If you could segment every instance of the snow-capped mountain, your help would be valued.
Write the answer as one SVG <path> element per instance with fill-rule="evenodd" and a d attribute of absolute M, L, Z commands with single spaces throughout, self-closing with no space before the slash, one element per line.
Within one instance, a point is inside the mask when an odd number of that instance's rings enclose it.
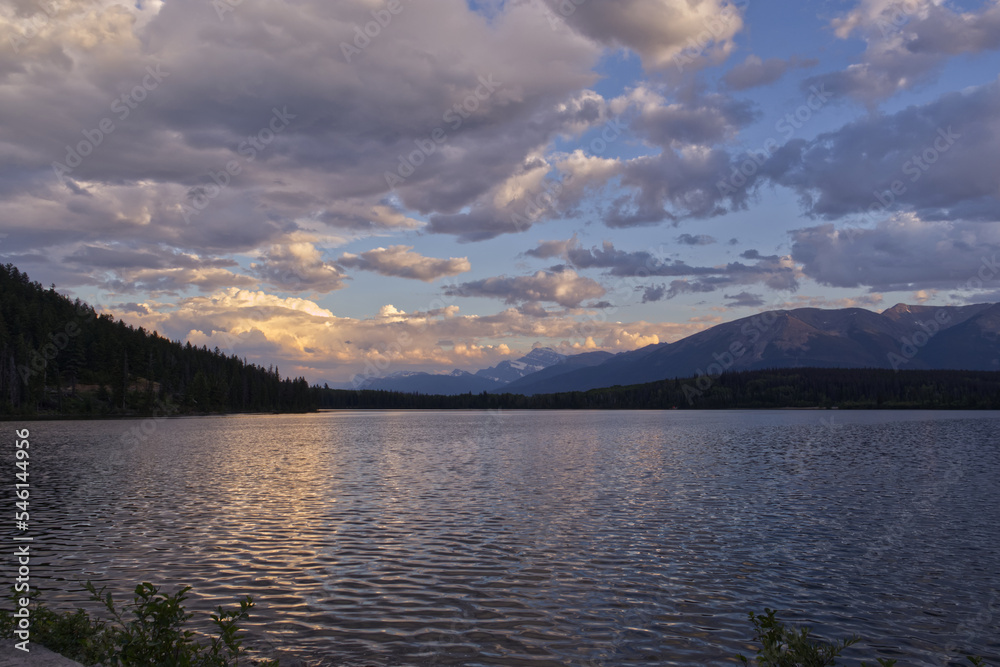
<path fill-rule="evenodd" d="M 559 363 L 566 359 L 566 355 L 561 354 L 550 348 L 535 348 L 528 354 L 514 361 L 504 361 L 493 367 L 476 371 L 476 376 L 504 384 L 511 382 Z"/>

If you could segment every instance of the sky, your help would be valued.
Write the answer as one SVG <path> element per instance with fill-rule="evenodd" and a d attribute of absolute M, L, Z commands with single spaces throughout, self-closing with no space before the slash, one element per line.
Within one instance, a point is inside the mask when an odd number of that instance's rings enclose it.
<path fill-rule="evenodd" d="M 710 0 L 280 0 L 6 0 L 0 7 L 0 261 L 137 326 L 323 383 L 405 371 L 476 370 L 545 346 L 570 354 L 599 349 L 617 352 L 678 339 L 723 322 L 782 307 L 885 309 L 895 305 L 1000 302 L 1000 1 L 815 0 L 798 3 Z"/>

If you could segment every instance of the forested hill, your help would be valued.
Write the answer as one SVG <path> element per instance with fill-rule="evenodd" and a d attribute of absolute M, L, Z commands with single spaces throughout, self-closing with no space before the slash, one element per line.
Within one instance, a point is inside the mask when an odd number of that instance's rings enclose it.
<path fill-rule="evenodd" d="M 133 328 L 107 314 L 98 314 L 89 305 L 69 299 L 29 279 L 28 275 L 9 264 L 0 267 L 0 415 L 74 414 L 100 416 L 169 413 L 306 411 L 315 407 L 319 390 L 310 388 L 304 378 L 281 380 L 277 368 L 264 368 L 220 352 L 168 340 L 154 332 Z"/>

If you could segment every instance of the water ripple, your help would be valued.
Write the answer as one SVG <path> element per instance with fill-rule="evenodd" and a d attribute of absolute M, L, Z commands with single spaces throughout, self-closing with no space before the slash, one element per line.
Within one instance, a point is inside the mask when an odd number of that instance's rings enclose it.
<path fill-rule="evenodd" d="M 825 412 L 595 413 L 368 413 L 181 419 L 155 422 L 139 446 L 123 451 L 118 438 L 136 422 L 53 422 L 32 424 L 32 519 L 39 560 L 32 573 L 45 578 L 46 596 L 68 606 L 87 601 L 76 582 L 91 579 L 127 599 L 136 582 L 195 586 L 191 607 L 204 611 L 251 593 L 259 603 L 249 627 L 250 640 L 279 648 L 311 665 L 701 665 L 731 662 L 735 653 L 751 651 L 746 611 L 779 607 L 789 621 L 810 623 L 821 637 L 860 635 L 872 641 L 864 650 L 919 666 L 940 665 L 946 647 L 1000 657 L 997 635 L 1000 477 L 996 414 L 838 413 Z"/>

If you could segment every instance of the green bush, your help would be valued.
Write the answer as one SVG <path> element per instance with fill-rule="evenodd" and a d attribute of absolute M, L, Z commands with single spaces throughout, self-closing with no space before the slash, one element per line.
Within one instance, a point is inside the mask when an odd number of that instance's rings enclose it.
<path fill-rule="evenodd" d="M 757 667 L 832 667 L 836 665 L 836 659 L 844 649 L 859 642 L 859 638 L 855 636 L 832 644 L 825 643 L 810 636 L 810 627 L 788 628 L 776 618 L 776 611 L 765 608 L 765 615 L 759 615 L 749 612 L 749 618 L 754 627 L 754 641 L 760 644 L 755 660 Z M 877 658 L 877 665 L 881 667 L 891 667 L 897 663 L 895 659 Z M 978 667 L 985 667 L 986 663 L 981 658 L 969 656 L 969 662 Z M 739 653 L 738 658 L 746 665 L 751 665 L 751 660 Z M 862 662 L 861 667 L 869 667 L 869 663 Z"/>
<path fill-rule="evenodd" d="M 221 606 L 210 616 L 218 632 L 207 644 L 197 642 L 193 631 L 182 628 L 193 615 L 185 610 L 183 604 L 191 587 L 186 585 L 173 595 L 160 593 L 160 589 L 146 581 L 136 587 L 132 603 L 117 606 L 111 593 L 104 588 L 97 590 L 93 583 L 88 581 L 84 588 L 91 594 L 91 601 L 100 602 L 110 616 L 108 620 L 92 617 L 82 609 L 61 613 L 50 610 L 37 600 L 37 594 L 31 596 L 31 640 L 67 657 L 89 665 L 99 664 L 109 667 L 238 667 L 245 653 L 237 624 L 246 619 L 254 604 L 251 596 L 241 599 L 239 610 L 226 610 Z M 3 611 L 0 617 L 0 633 L 12 638 L 16 620 L 11 611 Z M 278 667 L 277 660 L 257 663 L 269 667 Z"/>
<path fill-rule="evenodd" d="M 108 644 L 104 624 L 99 621 L 93 621 L 82 608 L 72 612 L 54 612 L 38 602 L 38 591 L 26 595 L 31 602 L 29 606 L 31 610 L 31 642 L 42 645 L 69 658 L 79 661 L 87 661 L 93 656 L 105 654 Z M 12 612 L 4 610 L 0 615 L 0 636 L 12 638 L 17 621 Z"/>

